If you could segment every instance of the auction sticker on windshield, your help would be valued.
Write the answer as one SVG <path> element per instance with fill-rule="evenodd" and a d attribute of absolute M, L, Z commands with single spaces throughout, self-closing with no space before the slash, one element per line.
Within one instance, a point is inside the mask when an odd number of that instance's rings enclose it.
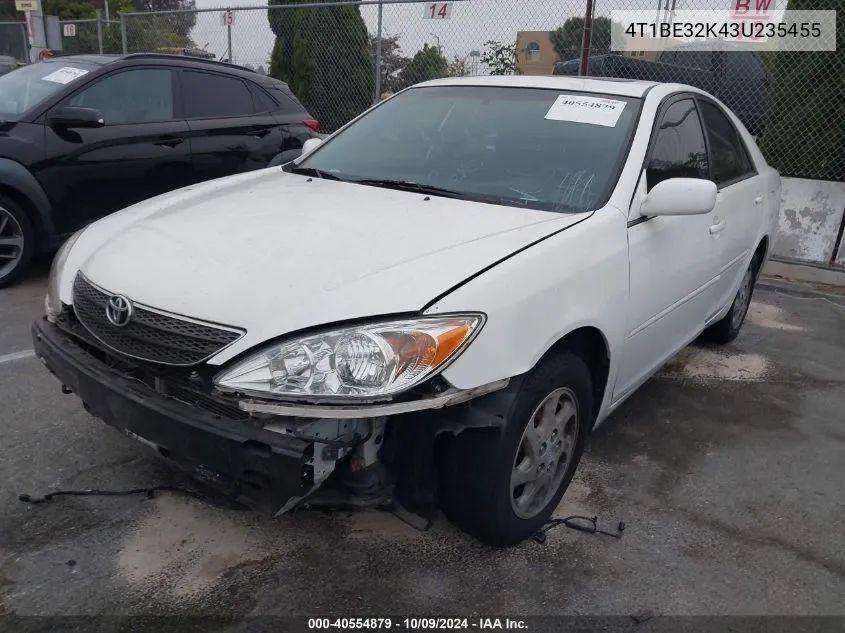
<path fill-rule="evenodd" d="M 62 84 L 66 84 L 88 73 L 90 71 L 74 67 L 63 67 L 43 77 L 43 80 Z"/>
<path fill-rule="evenodd" d="M 546 114 L 544 118 L 550 120 L 577 122 L 610 127 L 615 127 L 626 105 L 626 102 L 617 100 L 587 96 L 565 95 L 559 95 Z"/>

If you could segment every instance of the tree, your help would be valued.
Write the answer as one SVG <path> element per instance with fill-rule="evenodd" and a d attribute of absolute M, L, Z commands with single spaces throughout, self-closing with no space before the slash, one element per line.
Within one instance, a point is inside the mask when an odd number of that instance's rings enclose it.
<path fill-rule="evenodd" d="M 173 19 L 183 14 L 163 15 L 151 14 L 135 16 L 127 20 L 127 51 L 132 52 L 154 51 L 162 47 L 172 47 L 181 48 L 194 46 L 188 35 L 190 29 L 187 25 L 190 20 L 180 16 L 181 23 Z M 43 0 L 43 8 L 46 14 L 58 16 L 60 20 L 89 19 L 95 18 L 102 5 L 99 0 Z M 99 44 L 97 36 L 97 26 L 95 22 L 78 23 L 75 37 L 62 37 L 63 53 L 99 53 Z M 120 27 L 113 24 L 103 24 L 102 29 L 103 52 L 116 53 L 122 52 L 123 46 Z M 111 15 L 136 11 L 138 7 L 133 0 L 109 0 Z M 193 0 L 172 0 L 171 6 L 178 6 L 178 2 L 182 2 L 182 6 L 193 6 Z"/>
<path fill-rule="evenodd" d="M 566 19 L 563 25 L 550 33 L 550 39 L 559 60 L 564 61 L 580 57 L 583 38 L 584 18 L 580 17 Z M 596 17 L 593 21 L 591 32 L 590 55 L 596 55 L 611 53 L 611 20 L 605 17 Z"/>
<path fill-rule="evenodd" d="M 497 41 L 490 40 L 485 43 L 485 48 L 480 58 L 482 64 L 485 64 L 489 69 L 491 75 L 504 75 L 519 74 L 516 53 L 516 44 L 507 45 Z"/>
<path fill-rule="evenodd" d="M 425 81 L 446 77 L 448 73 L 448 62 L 437 47 L 424 44 L 423 48 L 418 51 L 400 74 L 398 84 L 403 88 Z"/>
<path fill-rule="evenodd" d="M 270 75 L 288 83 L 291 89 L 319 122 L 323 131 L 332 132 L 369 107 L 373 100 L 375 85 L 375 68 L 366 27 L 357 6 L 330 6 L 313 8 L 287 8 L 268 11 L 268 18 L 276 39 L 271 58 Z M 289 6 L 314 0 L 270 0 L 270 6 L 281 4 Z"/>
<path fill-rule="evenodd" d="M 395 92 L 399 87 L 398 75 L 406 67 L 410 60 L 402 54 L 401 47 L 399 43 L 400 35 L 391 36 L 383 35 L 381 39 L 381 88 L 382 92 Z M 370 41 L 370 45 L 373 57 L 375 60 L 378 36 L 371 36 Z"/>
<path fill-rule="evenodd" d="M 178 35 L 187 40 L 196 23 L 197 15 L 193 10 L 197 7 L 195 0 L 131 0 L 135 11 L 139 12 L 158 11 L 182 11 L 178 13 L 168 14 L 158 16 L 169 31 Z"/>
<path fill-rule="evenodd" d="M 451 77 L 461 77 L 471 75 L 471 69 L 468 56 L 463 56 L 455 55 L 449 65 L 447 71 L 447 75 Z"/>
<path fill-rule="evenodd" d="M 792 10 L 837 10 L 836 52 L 806 52 L 782 51 L 775 53 L 767 66 L 772 74 L 770 81 L 772 86 L 765 127 L 759 144 L 768 162 L 786 176 L 839 181 L 845 181 L 845 100 L 843 96 L 843 79 L 845 75 L 845 25 L 841 22 L 845 13 L 845 0 L 790 0 L 788 8 Z"/>

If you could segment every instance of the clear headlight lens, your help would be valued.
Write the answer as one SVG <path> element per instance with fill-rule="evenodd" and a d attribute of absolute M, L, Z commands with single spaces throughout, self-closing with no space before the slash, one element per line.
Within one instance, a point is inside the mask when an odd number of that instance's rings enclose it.
<path fill-rule="evenodd" d="M 378 323 L 333 330 L 271 345 L 219 374 L 214 381 L 218 388 L 227 391 L 282 397 L 312 396 L 362 398 L 390 395 L 406 390 L 428 378 L 441 369 L 467 345 L 483 325 L 484 316 L 480 314 L 454 315 Z"/>
<path fill-rule="evenodd" d="M 45 298 L 45 312 L 48 320 L 52 322 L 58 317 L 62 310 L 62 306 L 59 294 L 59 286 L 60 276 L 68 256 L 72 248 L 85 229 L 83 228 L 75 233 L 65 241 L 56 254 L 53 260 L 50 271 L 48 285 L 48 291 Z"/>

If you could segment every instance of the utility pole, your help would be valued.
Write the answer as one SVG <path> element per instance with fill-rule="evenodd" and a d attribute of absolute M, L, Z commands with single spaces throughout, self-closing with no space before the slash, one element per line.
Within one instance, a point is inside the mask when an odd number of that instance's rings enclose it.
<path fill-rule="evenodd" d="M 430 33 L 431 36 L 436 39 L 438 51 L 442 54 L 442 48 L 440 44 L 440 37 L 433 33 Z"/>
<path fill-rule="evenodd" d="M 588 75 L 588 69 L 591 40 L 591 36 L 594 8 L 594 0 L 587 0 L 584 24 L 579 75 L 583 77 Z"/>

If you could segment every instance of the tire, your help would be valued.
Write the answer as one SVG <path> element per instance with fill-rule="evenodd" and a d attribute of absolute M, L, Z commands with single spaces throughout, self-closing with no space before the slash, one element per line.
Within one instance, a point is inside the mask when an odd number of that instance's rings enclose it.
<path fill-rule="evenodd" d="M 35 250 L 35 231 L 30 219 L 17 203 L 7 196 L 0 194 L 0 288 L 8 286 L 20 277 L 27 269 L 33 257 Z"/>
<path fill-rule="evenodd" d="M 439 453 L 438 489 L 441 507 L 448 518 L 465 531 L 486 543 L 498 547 L 510 547 L 531 537 L 549 520 L 574 475 L 593 423 L 593 394 L 589 369 L 580 357 L 570 352 L 562 352 L 544 361 L 528 374 L 504 416 L 503 429 L 467 430 L 452 438 Z M 555 411 L 574 406 L 574 418 L 558 426 L 558 434 L 547 439 L 551 427 L 541 424 L 536 436 L 529 435 L 534 429 L 535 416 L 552 397 L 559 397 Z M 511 476 L 518 471 L 537 477 L 536 461 L 554 459 L 554 437 L 560 442 L 557 468 L 543 469 L 549 493 L 541 494 L 542 486 L 538 481 L 522 485 Z M 534 445 L 539 455 L 533 458 L 530 454 L 531 438 L 538 437 Z M 531 489 L 536 491 L 531 504 Z"/>
<path fill-rule="evenodd" d="M 703 332 L 701 337 L 704 341 L 717 344 L 726 344 L 734 341 L 737 337 L 743 324 L 749 308 L 757 276 L 758 266 L 756 256 L 748 267 L 729 311 L 723 318 L 709 327 Z"/>

